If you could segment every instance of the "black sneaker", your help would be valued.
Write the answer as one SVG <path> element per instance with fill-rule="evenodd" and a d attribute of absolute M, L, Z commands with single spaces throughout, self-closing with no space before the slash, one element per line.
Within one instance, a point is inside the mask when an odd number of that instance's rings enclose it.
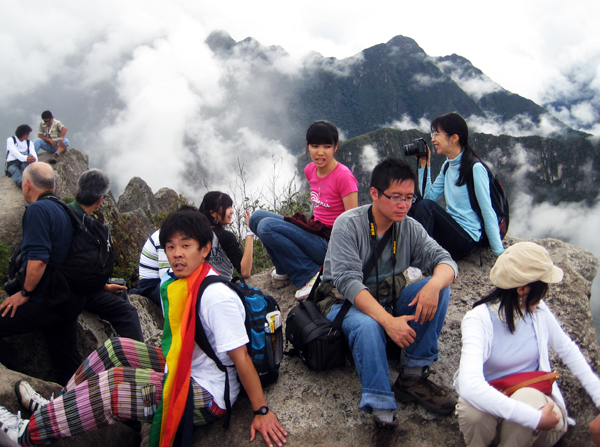
<path fill-rule="evenodd" d="M 445 388 L 435 384 L 428 379 L 430 372 L 428 367 L 425 367 L 421 376 L 415 375 L 409 375 L 403 376 L 401 373 L 392 387 L 396 400 L 404 402 L 417 402 L 430 411 L 438 414 L 445 415 L 452 412 L 457 402 L 448 392 Z"/>
<path fill-rule="evenodd" d="M 398 428 L 398 421 L 395 417 L 393 423 L 388 423 L 381 420 L 375 416 L 373 416 L 373 420 L 375 425 L 375 432 L 372 438 L 371 442 L 370 447 L 392 447 L 396 445 L 396 441 L 399 435 Z"/>

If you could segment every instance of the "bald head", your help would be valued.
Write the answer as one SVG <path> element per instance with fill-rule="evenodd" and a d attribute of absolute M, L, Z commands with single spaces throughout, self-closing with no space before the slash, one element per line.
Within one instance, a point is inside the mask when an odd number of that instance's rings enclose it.
<path fill-rule="evenodd" d="M 27 166 L 23 173 L 22 181 L 23 185 L 28 185 L 28 194 L 30 189 L 34 197 L 32 197 L 35 201 L 41 193 L 48 191 L 54 192 L 55 186 L 55 175 L 53 169 L 48 163 L 36 162 Z M 26 188 L 23 188 L 24 197 L 26 193 Z"/>

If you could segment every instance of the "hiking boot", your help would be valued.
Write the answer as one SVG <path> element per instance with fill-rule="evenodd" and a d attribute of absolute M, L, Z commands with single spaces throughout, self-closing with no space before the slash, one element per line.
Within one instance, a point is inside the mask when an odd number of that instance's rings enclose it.
<path fill-rule="evenodd" d="M 10 439 L 16 443 L 18 443 L 20 439 L 26 430 L 30 420 L 23 420 L 19 411 L 16 415 L 7 410 L 5 407 L 0 406 L 0 430 L 7 434 Z"/>
<path fill-rule="evenodd" d="M 51 157 L 48 161 L 49 164 L 53 165 L 57 163 L 59 156 L 59 154 L 57 153 L 53 153 Z"/>
<path fill-rule="evenodd" d="M 399 433 L 398 432 L 398 421 L 395 417 L 393 423 L 388 423 L 381 420 L 377 417 L 373 415 L 373 421 L 375 425 L 375 432 L 372 438 L 371 442 L 370 447 L 391 447 L 395 446 Z"/>
<path fill-rule="evenodd" d="M 420 404 L 428 410 L 438 414 L 445 415 L 452 412 L 456 404 L 456 400 L 448 392 L 445 388 L 435 384 L 428 379 L 430 373 L 429 367 L 425 367 L 421 376 L 415 375 L 399 375 L 396 381 L 392 386 L 392 390 L 395 394 L 396 400 L 406 402 L 416 402 Z M 435 373 L 435 371 L 430 372 Z"/>
<path fill-rule="evenodd" d="M 301 301 L 305 300 L 310 294 L 311 291 L 319 274 L 319 272 L 317 272 L 305 285 L 296 292 L 295 296 L 296 300 Z"/>
<path fill-rule="evenodd" d="M 15 386 L 15 391 L 19 400 L 24 408 L 28 410 L 32 414 L 36 412 L 40 408 L 48 404 L 52 399 L 48 400 L 44 398 L 32 388 L 30 384 L 26 380 L 22 380 L 17 382 Z"/>
<path fill-rule="evenodd" d="M 288 275 L 286 274 L 278 274 L 275 269 L 271 272 L 271 276 L 273 280 L 278 281 L 285 281 L 289 279 Z"/>

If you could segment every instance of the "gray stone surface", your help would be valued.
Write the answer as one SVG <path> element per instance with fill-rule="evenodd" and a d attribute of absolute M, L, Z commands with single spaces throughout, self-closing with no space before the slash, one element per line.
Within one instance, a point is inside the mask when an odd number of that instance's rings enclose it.
<path fill-rule="evenodd" d="M 134 211 L 141 209 L 144 213 L 151 214 L 159 214 L 159 209 L 156 200 L 152 191 L 145 181 L 138 177 L 133 177 L 127 185 L 122 195 L 119 197 L 118 204 L 119 212 L 124 213 Z"/>

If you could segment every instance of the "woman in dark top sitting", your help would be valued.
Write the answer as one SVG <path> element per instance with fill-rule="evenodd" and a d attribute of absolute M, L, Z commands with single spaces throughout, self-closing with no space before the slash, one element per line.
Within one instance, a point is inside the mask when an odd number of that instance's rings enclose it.
<path fill-rule="evenodd" d="M 224 229 L 224 226 L 231 224 L 233 215 L 232 200 L 230 196 L 219 191 L 209 191 L 204 197 L 199 209 L 210 221 L 213 231 L 213 235 L 212 246 L 209 258 L 207 262 L 222 276 L 231 279 L 234 267 L 243 277 L 247 278 L 251 276 L 253 257 L 253 238 L 254 234 L 249 230 L 247 230 L 243 254 L 240 248 L 237 239 L 233 233 Z M 248 221 L 250 216 L 248 211 L 245 212 L 246 221 Z"/>

